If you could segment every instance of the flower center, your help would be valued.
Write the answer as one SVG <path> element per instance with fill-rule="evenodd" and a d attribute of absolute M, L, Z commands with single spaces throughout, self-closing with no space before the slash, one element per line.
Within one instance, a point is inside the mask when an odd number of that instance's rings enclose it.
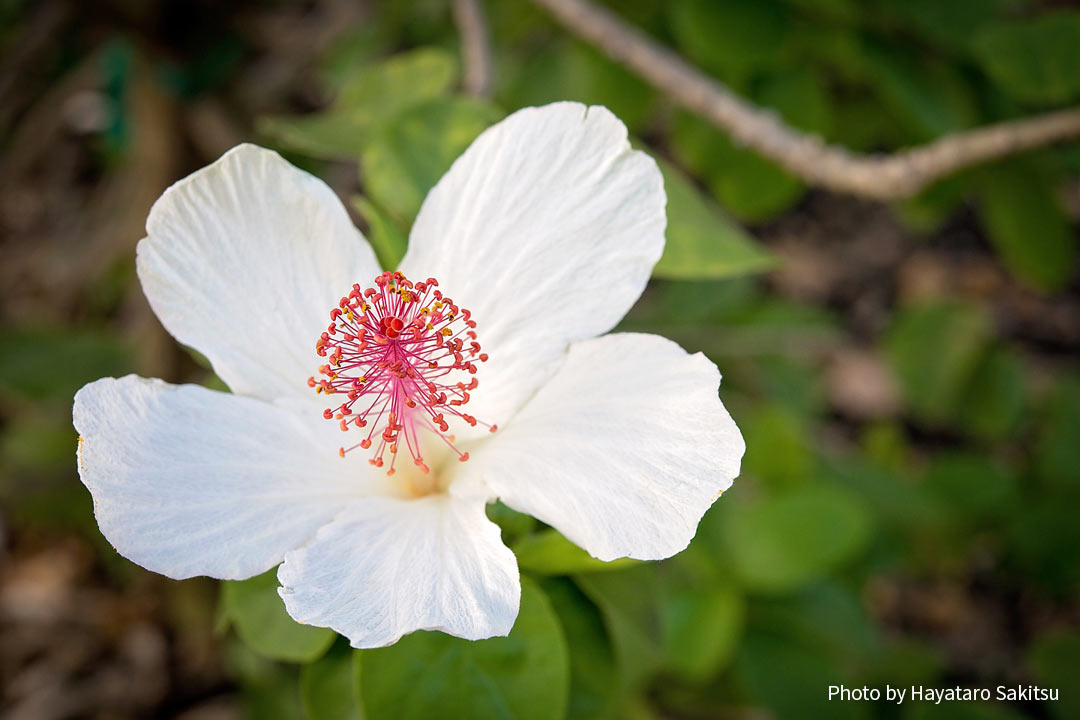
<path fill-rule="evenodd" d="M 354 445 L 338 449 L 342 457 L 356 448 L 375 448 L 369 463 L 384 468 L 386 452 L 390 453 L 387 475 L 393 475 L 400 448 L 405 447 L 414 465 L 427 474 L 430 469 L 422 456 L 419 432 L 422 428 L 437 435 L 463 462 L 470 457 L 455 446 L 448 420 L 456 417 L 471 426 L 482 425 L 494 433 L 498 427 L 481 422 L 462 410 L 478 385 L 476 360 L 486 362 L 489 356 L 481 351 L 471 313 L 442 294 L 435 279 L 414 283 L 399 272 L 385 272 L 374 279 L 375 286 L 363 290 L 357 283 L 330 313 L 331 323 L 316 343 L 316 352 L 328 362 L 319 367 L 320 380 L 310 376 L 307 382 L 318 393 L 345 398 L 337 406 L 324 409 L 324 418 L 337 421 L 342 431 L 366 430 L 366 436 Z"/>

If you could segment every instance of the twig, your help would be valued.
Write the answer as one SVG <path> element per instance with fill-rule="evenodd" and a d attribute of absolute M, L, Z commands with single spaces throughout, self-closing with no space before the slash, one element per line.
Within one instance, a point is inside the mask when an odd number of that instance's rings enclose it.
<path fill-rule="evenodd" d="M 828 144 L 819 138 L 786 125 L 775 113 L 748 102 L 605 9 L 593 5 L 587 0 L 534 0 L 574 34 L 599 47 L 607 55 L 639 75 L 687 109 L 700 115 L 741 143 L 772 160 L 806 182 L 836 191 L 882 200 L 910 197 L 934 181 L 963 168 L 1069 139 L 1080 138 L 1080 107 L 947 135 L 930 143 L 887 155 L 862 155 Z"/>
<path fill-rule="evenodd" d="M 453 0 L 453 17 L 461 37 L 464 71 L 463 85 L 467 94 L 477 97 L 486 97 L 491 93 L 493 82 L 493 67 L 487 25 L 481 0 Z"/>

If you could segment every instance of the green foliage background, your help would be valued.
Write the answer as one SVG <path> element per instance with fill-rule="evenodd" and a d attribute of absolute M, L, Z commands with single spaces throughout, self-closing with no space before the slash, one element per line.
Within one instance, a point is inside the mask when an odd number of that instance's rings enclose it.
<path fill-rule="evenodd" d="M 523 0 L 487 0 L 498 80 L 491 100 L 461 95 L 458 37 L 442 0 L 374 4 L 370 19 L 341 37 L 320 59 L 319 75 L 335 99 L 321 112 L 259 117 L 256 136 L 315 172 L 338 160 L 358 161 L 363 192 L 351 200 L 384 266 L 394 266 L 425 193 L 481 130 L 519 107 L 567 99 L 606 105 L 626 122 L 637 145 L 660 159 L 668 189 L 668 245 L 649 290 L 621 327 L 664 334 L 713 358 L 724 373 L 722 396 L 747 439 L 743 475 L 706 516 L 690 549 L 663 563 L 598 563 L 551 530 L 498 504 L 489 510 L 518 557 L 525 583 L 521 615 L 510 637 L 470 643 L 435 633 L 415 633 L 391 648 L 354 652 L 330 631 L 297 626 L 283 613 L 271 574 L 223 587 L 218 617 L 233 678 L 244 690 L 249 715 L 260 718 L 659 718 L 663 717 L 890 718 L 957 717 L 952 708 L 828 702 L 827 686 L 993 686 L 1034 682 L 1062 688 L 1061 703 L 970 705 L 954 711 L 971 718 L 1078 717 L 1080 562 L 1080 383 L 1074 346 L 1036 352 L 1000 331 L 989 303 L 958 293 L 895 302 L 885 325 L 863 340 L 899 390 L 899 406 L 878 418 L 839 422 L 827 392 L 820 346 L 835 347 L 852 334 L 848 309 L 787 298 L 768 283 L 779 259 L 750 232 L 800 210 L 809 189 L 778 167 L 743 148 L 559 29 L 540 11 Z M 680 0 L 666 4 L 631 0 L 610 4 L 617 12 L 746 97 L 773 109 L 789 123 L 855 150 L 892 150 L 967 128 L 1068 105 L 1080 99 L 1080 10 L 1032 0 Z M 12 326 L 0 338 L 0 389 L 6 409 L 0 445 L 0 479 L 19 523 L 79 527 L 94 536 L 88 501 L 70 476 L 74 441 L 63 414 L 79 384 L 135 366 L 131 345 L 110 323 L 116 289 L 134 281 L 130 267 L 120 267 L 94 285 L 99 302 L 70 326 Z M 1080 147 L 1067 145 L 968 170 L 891 209 L 908 233 L 927 239 L 964 216 L 1024 291 L 1042 298 L 1076 297 L 1076 229 L 1059 192 L 1080 172 Z M 1005 635 L 980 658 L 959 651 L 950 633 Z M 41 358 L 77 357 L 80 361 L 42 376 Z M 55 476 L 69 480 L 28 491 L 26 479 Z M 953 612 L 971 619 L 958 630 L 937 615 Z"/>

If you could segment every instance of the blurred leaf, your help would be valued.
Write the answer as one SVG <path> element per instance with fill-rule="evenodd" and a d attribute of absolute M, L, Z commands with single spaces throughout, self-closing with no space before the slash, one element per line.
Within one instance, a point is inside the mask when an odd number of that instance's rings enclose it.
<path fill-rule="evenodd" d="M 294 117 L 268 116 L 259 118 L 257 125 L 259 134 L 268 137 L 280 147 L 314 157 L 331 159 L 352 158 L 359 156 L 369 140 L 367 133 L 369 122 L 358 120 L 348 113 L 331 111 Z"/>
<path fill-rule="evenodd" d="M 1077 255 L 1075 235 L 1064 212 L 1055 199 L 1054 188 L 1042 175 L 1019 161 L 986 171 L 981 189 L 981 211 L 988 235 L 1007 266 L 1021 279 L 1036 288 L 1048 291 L 1060 289 L 1074 273 Z"/>
<path fill-rule="evenodd" d="M 501 118 L 501 113 L 487 102 L 465 98 L 455 98 L 429 102 L 412 108 L 398 115 L 394 122 L 380 128 L 363 152 L 362 167 L 366 189 L 373 200 L 401 221 L 411 222 L 427 193 L 450 167 L 453 162 L 482 131 Z"/>
<path fill-rule="evenodd" d="M 757 241 L 734 222 L 724 217 L 719 208 L 678 171 L 665 162 L 661 162 L 667 196 L 667 240 L 663 255 L 653 271 L 654 277 L 681 280 L 717 279 L 764 271 L 774 266 L 776 260 Z"/>
<path fill-rule="evenodd" d="M 830 579 L 811 584 L 792 596 L 759 599 L 751 607 L 751 626 L 790 638 L 793 642 L 816 648 L 829 656 L 831 665 L 846 668 L 860 668 L 880 639 L 857 591 Z"/>
<path fill-rule="evenodd" d="M 393 270 L 397 268 L 407 249 L 407 239 L 405 234 L 393 219 L 372 203 L 362 196 L 358 196 L 353 199 L 353 205 L 368 225 L 367 237 L 379 261 L 381 267 L 385 270 Z"/>
<path fill-rule="evenodd" d="M 774 72 L 764 77 L 757 87 L 754 97 L 762 106 L 773 109 L 780 113 L 786 121 L 799 128 L 811 133 L 824 136 L 829 132 L 832 121 L 831 101 L 825 90 L 823 81 L 813 69 L 803 68 L 788 68 L 781 72 Z"/>
<path fill-rule="evenodd" d="M 906 125 L 912 129 L 911 138 L 923 140 L 933 138 L 974 124 L 977 116 L 974 99 L 963 77 L 950 65 L 912 53 L 907 45 L 867 44 L 864 55 L 882 96 L 906 121 Z"/>
<path fill-rule="evenodd" d="M 736 86 L 752 71 L 770 64 L 782 48 L 788 30 L 787 13 L 781 4 L 772 0 L 756 0 L 750 3 L 739 0 L 683 0 L 667 4 L 672 31 L 682 51 L 707 71 Z"/>
<path fill-rule="evenodd" d="M 708 185 L 726 209 L 739 218 L 749 222 L 764 220 L 791 206 L 801 196 L 803 189 L 800 183 L 778 167 L 749 150 L 734 146 L 728 138 L 702 120 L 681 112 L 676 118 L 671 135 L 672 148 L 681 163 L 706 180 Z"/>
<path fill-rule="evenodd" d="M 870 686 L 882 687 L 887 684 L 897 687 L 909 687 L 913 685 L 933 686 L 942 670 L 943 663 L 937 652 L 918 641 L 902 638 L 891 638 L 874 649 L 867 666 L 868 677 L 865 678 Z"/>
<path fill-rule="evenodd" d="M 742 470 L 772 488 L 791 487 L 805 482 L 810 478 L 814 468 L 814 458 L 807 440 L 807 430 L 803 422 L 787 408 L 777 405 L 758 404 L 750 415 L 743 417 L 741 424 L 747 447 Z"/>
<path fill-rule="evenodd" d="M 357 667 L 354 657 L 355 653 L 344 638 L 340 638 L 328 652 L 320 658 L 301 667 L 299 683 L 301 700 L 307 720 L 362 720 L 358 692 Z"/>
<path fill-rule="evenodd" d="M 230 677 L 240 684 L 243 713 L 243 717 L 253 720 L 295 720 L 303 715 L 298 684 L 298 675 L 295 666 L 287 666 L 271 661 L 255 652 L 243 642 L 232 640 L 226 645 L 226 662 Z"/>
<path fill-rule="evenodd" d="M 131 350 L 119 336 L 110 331 L 38 326 L 30 329 L 6 327 L 0 329 L 0 393 L 8 393 L 36 400 L 70 400 L 81 386 L 103 377 L 125 375 L 132 371 L 134 365 Z"/>
<path fill-rule="evenodd" d="M 868 464 L 865 460 L 855 459 L 831 466 L 831 477 L 859 495 L 860 499 L 872 508 L 874 517 L 886 528 L 899 536 L 905 551 L 921 552 L 925 547 L 930 552 L 939 552 L 938 543 L 942 530 L 951 520 L 950 514 L 939 498 L 928 490 L 925 484 L 912 481 L 890 468 Z"/>
<path fill-rule="evenodd" d="M 894 206 L 900 219 L 912 232 L 922 235 L 929 235 L 938 230 L 954 217 L 958 210 L 968 198 L 970 191 L 970 178 L 964 174 L 957 174 L 936 182 L 915 196 L 899 202 Z"/>
<path fill-rule="evenodd" d="M 344 82 L 336 103 L 341 107 L 362 117 L 370 117 L 369 127 L 379 119 L 385 119 L 425 101 L 440 97 L 449 93 L 457 78 L 458 64 L 456 55 L 442 48 L 421 48 L 393 56 L 379 64 L 365 67 Z"/>
<path fill-rule="evenodd" d="M 615 717 L 620 705 L 620 684 L 613 651 L 599 609 L 570 580 L 558 578 L 545 578 L 541 584 L 562 624 L 569 651 L 570 671 L 570 691 L 567 717 L 571 720 L 598 720 Z"/>
<path fill-rule="evenodd" d="M 733 655 L 743 628 L 744 604 L 742 595 L 735 589 L 718 585 L 707 589 L 673 588 L 666 593 L 662 610 L 662 619 L 668 664 L 683 677 L 696 681 L 707 681 L 727 665 Z"/>
<path fill-rule="evenodd" d="M 338 158 L 358 157 L 372 140 L 372 133 L 407 109 L 448 94 L 458 76 L 456 57 L 443 49 L 423 48 L 394 56 L 384 61 L 364 66 L 351 76 L 344 79 L 337 98 L 331 107 L 323 113 L 296 117 L 265 117 L 260 120 L 259 131 L 286 147 L 317 157 Z"/>
<path fill-rule="evenodd" d="M 521 609 L 509 637 L 470 641 L 431 631 L 420 631 L 406 636 L 390 647 L 363 651 L 361 658 L 361 695 L 366 717 L 370 720 L 424 720 L 435 717 L 489 719 L 545 720 L 565 717 L 569 684 L 569 665 L 567 645 L 557 619 L 547 598 L 537 585 L 527 578 L 522 578 Z"/>
<path fill-rule="evenodd" d="M 776 496 L 753 501 L 725 504 L 724 538 L 736 570 L 749 589 L 765 593 L 789 592 L 818 578 L 851 559 L 864 549 L 870 537 L 871 526 L 866 508 L 847 491 L 825 485 L 806 485 Z"/>
<path fill-rule="evenodd" d="M 984 356 L 976 368 L 959 406 L 959 413 L 962 426 L 977 436 L 993 440 L 1003 440 L 1010 436 L 1023 416 L 1025 408 L 1025 374 L 1021 360 L 1016 353 L 1002 348 L 996 348 Z"/>
<path fill-rule="evenodd" d="M 884 0 L 887 6 L 905 20 L 922 35 L 932 37 L 937 43 L 958 51 L 965 50 L 974 32 L 997 14 L 1014 6 L 1022 5 L 1024 0 L 951 0 L 944 2 L 937 0 Z"/>
<path fill-rule="evenodd" d="M 1008 513 L 1016 504 L 1016 490 L 1012 477 L 999 466 L 983 455 L 953 452 L 935 458 L 928 471 L 925 480 L 926 486 L 951 508 L 953 515 L 966 517 L 974 521 L 991 521 Z"/>
<path fill-rule="evenodd" d="M 539 522 L 529 515 L 515 511 L 500 501 L 486 504 L 486 513 L 489 519 L 501 528 L 503 543 L 511 547 L 515 545 L 518 540 L 532 533 Z"/>
<path fill-rule="evenodd" d="M 1053 716 L 1066 720 L 1080 717 L 1080 695 L 1074 690 L 1077 672 L 1080 667 L 1080 634 L 1075 630 L 1052 631 L 1037 638 L 1028 652 L 1028 662 L 1033 678 L 1040 687 L 1047 688 L 1057 688 L 1060 692 L 1060 700 L 1056 702 L 1046 702 L 1045 706 Z"/>
<path fill-rule="evenodd" d="M 1072 9 L 1044 13 L 1028 20 L 1011 19 L 988 25 L 979 31 L 973 41 L 972 48 L 975 56 L 987 73 L 1018 101 L 1036 104 L 1056 104 L 1068 102 L 1080 95 L 1080 75 L 1075 71 L 1080 65 L 1080 12 Z"/>
<path fill-rule="evenodd" d="M 342 87 L 359 73 L 363 73 L 365 68 L 378 61 L 378 56 L 387 54 L 391 40 L 376 23 L 366 23 L 342 32 L 333 39 L 319 60 L 320 77 L 327 86 L 339 92 Z"/>
<path fill-rule="evenodd" d="M 1040 429 L 1035 449 L 1035 466 L 1040 477 L 1049 487 L 1058 492 L 1074 492 L 1080 490 L 1080 475 L 1077 471 L 1080 466 L 1080 378 L 1070 375 L 1059 379 L 1050 394 L 1047 408 Z"/>
<path fill-rule="evenodd" d="M 52 414 L 39 411 L 23 412 L 8 420 L 0 432 L 0 467 L 13 470 L 21 474 L 44 475 L 66 472 L 70 473 L 74 465 L 78 436 L 71 424 L 70 413 Z"/>
<path fill-rule="evenodd" d="M 768 400 L 784 407 L 793 415 L 801 420 L 817 417 L 825 408 L 824 391 L 820 369 L 802 359 L 788 355 L 774 355 L 760 358 L 754 365 L 755 392 Z"/>
<path fill-rule="evenodd" d="M 729 145 L 724 157 L 716 167 L 716 175 L 710 179 L 710 186 L 724 206 L 741 219 L 748 222 L 762 222 L 778 215 L 796 203 L 804 193 L 805 187 L 797 180 L 779 167 L 754 152 Z"/>
<path fill-rule="evenodd" d="M 959 702 L 943 703 L 918 702 L 909 705 L 909 712 L 905 715 L 906 720 L 1023 720 L 1028 716 L 1008 705 L 982 702 Z"/>
<path fill-rule="evenodd" d="M 621 677 L 626 689 L 635 686 L 646 676 L 662 665 L 664 654 L 663 624 L 660 612 L 662 590 L 653 565 L 643 564 L 617 571 L 576 576 L 575 582 L 601 611 L 608 633 L 612 640 Z"/>
<path fill-rule="evenodd" d="M 571 542 L 556 530 L 548 529 L 526 536 L 515 544 L 513 548 L 521 570 L 540 575 L 559 575 L 620 569 L 638 562 L 628 558 L 622 558 L 609 562 L 602 561 L 591 556 L 584 550 Z"/>
<path fill-rule="evenodd" d="M 1080 584 L 1080 523 L 1077 523 L 1075 510 L 1077 498 L 1073 495 L 1051 493 L 1046 495 L 1028 499 L 1014 510 L 1008 530 L 1008 551 L 1015 571 L 1053 592 L 1066 597 L 1073 595 Z M 1075 474 L 1075 466 L 1069 469 Z"/>
<path fill-rule="evenodd" d="M 885 349 L 900 382 L 902 392 L 907 406 L 918 419 L 931 424 L 940 424 L 951 418 L 966 386 L 976 368 L 989 337 L 989 321 L 981 307 L 953 302 L 944 302 L 900 308 L 885 338 Z"/>
<path fill-rule="evenodd" d="M 546 43 L 543 48 L 529 54 L 526 63 L 519 73 L 502 73 L 499 78 L 510 80 L 500 89 L 498 97 L 504 106 L 512 109 L 568 100 L 607 107 L 634 132 L 645 128 L 651 113 L 654 90 L 643 81 L 589 46 L 575 42 L 558 41 Z"/>
<path fill-rule="evenodd" d="M 747 636 L 735 661 L 735 669 L 756 703 L 769 709 L 778 720 L 808 720 L 846 718 L 863 718 L 868 716 L 867 703 L 828 701 L 828 686 L 850 683 L 850 674 L 837 667 L 830 656 L 821 649 L 780 634 L 756 629 Z"/>
<path fill-rule="evenodd" d="M 333 643 L 336 635 L 332 630 L 298 624 L 287 614 L 284 604 L 277 591 L 278 585 L 276 570 L 272 570 L 244 581 L 227 581 L 222 583 L 222 610 L 242 641 L 262 656 L 275 660 L 290 662 L 311 662 L 322 656 Z"/>

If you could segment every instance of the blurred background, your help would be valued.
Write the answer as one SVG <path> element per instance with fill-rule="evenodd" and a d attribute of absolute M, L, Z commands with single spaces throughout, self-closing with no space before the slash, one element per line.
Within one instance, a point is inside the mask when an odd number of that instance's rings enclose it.
<path fill-rule="evenodd" d="M 906 200 L 884 204 L 811 188 L 693 115 L 570 34 L 528 0 L 484 0 L 493 74 L 464 93 L 461 32 L 448 0 L 0 1 L 0 715 L 15 720 L 78 718 L 359 718 L 434 717 L 458 707 L 468 717 L 679 718 L 1080 718 L 1080 293 L 1076 257 L 1080 202 L 1080 144 L 1060 145 L 965 170 Z M 119 558 L 100 535 L 75 468 L 71 397 L 88 380 L 127 372 L 224 388 L 207 367 L 174 343 L 151 314 L 134 274 L 134 250 L 151 204 L 165 187 L 245 139 L 271 146 L 332 184 L 389 266 L 401 255 L 409 226 L 427 190 L 481 130 L 519 107 L 566 99 L 607 105 L 627 124 L 636 144 L 663 162 L 669 198 L 668 248 L 649 288 L 621 328 L 661 333 L 712 358 L 725 374 L 721 394 L 748 441 L 742 476 L 707 515 L 691 548 L 665 563 L 598 566 L 551 531 L 498 505 L 490 508 L 530 579 L 515 636 L 473 645 L 421 633 L 388 650 L 352 654 L 331 633 L 292 625 L 279 606 L 272 574 L 241 583 L 166 580 Z M 1069 106 L 1080 99 L 1080 10 L 1063 0 L 624 0 L 607 7 L 718 80 L 792 124 L 856 151 L 892 151 L 973 127 Z M 944 705 L 828 702 L 828 685 L 879 686 L 1059 687 L 1061 701 Z M 448 656 L 454 680 L 415 682 L 408 661 L 427 667 Z M 393 701 L 418 696 L 408 712 Z"/>

